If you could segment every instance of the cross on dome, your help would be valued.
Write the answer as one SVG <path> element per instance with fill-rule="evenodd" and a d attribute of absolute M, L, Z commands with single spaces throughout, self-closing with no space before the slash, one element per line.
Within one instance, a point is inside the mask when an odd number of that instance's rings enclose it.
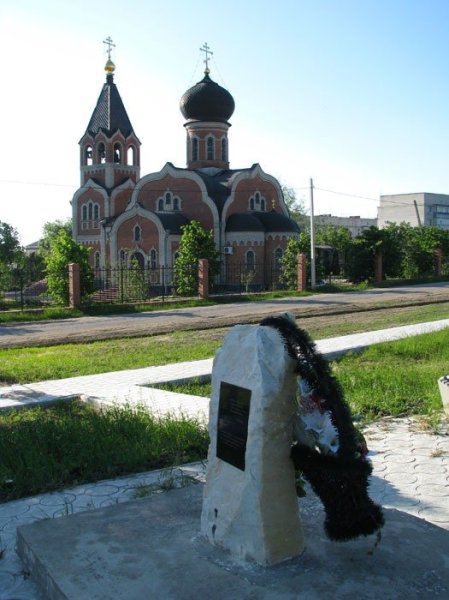
<path fill-rule="evenodd" d="M 204 73 L 209 75 L 210 71 L 208 64 L 209 62 L 209 54 L 213 56 L 213 53 L 207 43 L 206 41 L 200 49 L 200 51 L 204 52 L 205 54 L 205 58 L 203 62 L 204 62 L 206 66 Z"/>
<path fill-rule="evenodd" d="M 104 44 L 108 46 L 107 51 L 108 56 L 108 60 L 111 60 L 111 54 L 112 48 L 116 46 L 110 36 L 108 36 L 103 42 Z"/>

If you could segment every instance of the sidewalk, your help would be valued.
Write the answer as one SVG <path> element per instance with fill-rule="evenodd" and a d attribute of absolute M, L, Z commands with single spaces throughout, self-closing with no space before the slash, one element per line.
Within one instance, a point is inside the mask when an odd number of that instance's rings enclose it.
<path fill-rule="evenodd" d="M 372 498 L 387 508 L 394 508 L 426 520 L 449 531 L 449 429 L 444 429 L 437 435 L 428 431 L 419 419 L 384 419 L 373 424 L 365 431 L 374 468 L 370 489 Z M 201 480 L 204 476 L 204 465 L 197 464 L 162 472 L 152 472 L 79 486 L 56 493 L 45 494 L 0 505 L 0 600 L 42 600 L 32 582 L 23 575 L 21 563 L 15 553 L 16 527 L 41 519 L 57 517 L 128 501 L 149 493 L 169 479 L 171 485 L 182 485 L 190 478 Z M 44 382 L 22 386 L 0 388 L 0 409 L 53 401 L 58 398 L 83 395 L 87 399 L 94 399 L 106 403 L 121 401 L 130 402 L 142 402 L 159 413 L 178 411 L 207 418 L 208 399 L 178 394 L 141 386 L 162 382 L 211 375 L 212 359 L 201 361 Z M 376 343 L 449 327 L 449 320 L 434 322 L 323 340 L 317 343 L 318 349 L 329 357 Z"/>
<path fill-rule="evenodd" d="M 0 388 L 0 410 L 27 406 L 38 403 L 47 403 L 59 399 L 80 396 L 86 399 L 106 404 L 117 402 L 133 404 L 142 403 L 158 414 L 179 411 L 189 415 L 207 414 L 208 404 L 207 399 L 163 391 L 147 386 L 159 383 L 185 380 L 191 378 L 206 378 L 211 375 L 213 358 L 198 361 L 178 363 L 155 367 L 151 367 L 33 383 L 25 385 L 14 385 Z M 331 359 L 348 352 L 355 352 L 374 344 L 391 341 L 423 333 L 442 330 L 449 327 L 449 319 L 331 338 L 317 341 L 317 348 L 326 358 Z"/>

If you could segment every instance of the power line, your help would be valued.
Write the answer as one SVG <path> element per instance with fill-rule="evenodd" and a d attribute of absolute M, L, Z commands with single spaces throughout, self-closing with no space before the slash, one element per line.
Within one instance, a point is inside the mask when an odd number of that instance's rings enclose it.
<path fill-rule="evenodd" d="M 73 189 L 72 190 L 81 190 L 96 189 L 88 185 L 76 186 L 76 184 L 70 184 L 50 182 L 34 181 L 8 180 L 0 180 L 0 184 L 24 185 Z M 380 202 L 380 198 L 375 198 L 318 187 L 314 185 L 314 190 L 317 190 L 342 196 Z M 406 203 L 402 198 L 397 200 L 391 198 L 384 199 L 381 206 L 388 207 L 389 205 L 410 207 L 415 204 L 411 201 Z M 168 186 L 167 190 L 179 194 L 186 193 L 198 192 L 200 188 L 178 188 Z M 295 187 L 287 186 L 286 191 L 295 193 L 309 189 L 308 186 Z M 138 194 L 144 196 L 148 194 L 156 192 L 161 194 L 165 193 L 166 190 L 141 190 Z M 238 190 L 234 190 L 234 195 L 248 195 L 248 191 Z M 417 202 L 417 206 L 425 207 L 425 203 Z M 231 189 L 223 185 L 223 190 L 228 189 L 231 193 Z M 106 189 L 99 185 L 99 189 Z"/>
<path fill-rule="evenodd" d="M 378 202 L 380 200 L 377 198 L 375 198 L 364 196 L 354 194 L 343 192 L 332 190 L 321 188 L 314 186 L 314 189 L 326 192 L 349 197 L 353 197 L 356 198 L 369 200 Z"/>

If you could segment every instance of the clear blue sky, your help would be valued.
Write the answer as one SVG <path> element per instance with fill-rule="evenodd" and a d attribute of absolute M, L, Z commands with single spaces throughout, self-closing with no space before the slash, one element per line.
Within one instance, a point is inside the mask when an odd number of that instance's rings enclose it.
<path fill-rule="evenodd" d="M 111 0 L 3 0 L 0 4 L 0 43 L 1 71 L 0 218 L 18 229 L 23 245 L 38 240 L 44 222 L 71 216 L 70 200 L 79 183 L 79 140 L 84 132 L 104 81 L 105 46 L 101 43 L 109 34 L 117 44 L 112 57 L 116 65 L 115 80 L 142 146 L 142 174 L 158 170 L 168 161 L 185 167 L 185 133 L 178 101 L 185 90 L 203 77 L 200 47 L 206 40 L 214 52 L 210 76 L 229 89 L 237 103 L 229 135 L 231 168 L 247 167 L 256 162 L 294 189 L 307 206 L 309 178 L 315 179 L 315 213 L 376 217 L 379 194 L 418 192 L 449 193 L 449 0 L 229 0 L 225 3 L 197 1 Z"/>

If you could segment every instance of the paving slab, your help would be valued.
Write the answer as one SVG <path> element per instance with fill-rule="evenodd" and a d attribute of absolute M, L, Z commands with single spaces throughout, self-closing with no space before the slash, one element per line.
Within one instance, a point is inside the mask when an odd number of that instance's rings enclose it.
<path fill-rule="evenodd" d="M 379 599 L 447 598 L 449 594 L 449 532 L 416 517 L 397 510 L 385 509 L 386 521 L 380 542 L 373 536 L 343 543 L 330 542 L 324 535 L 322 507 L 311 491 L 300 502 L 306 538 L 306 549 L 301 556 L 274 567 L 264 568 L 252 563 L 236 562 L 226 553 L 211 546 L 198 535 L 203 485 L 198 484 L 122 504 L 18 527 L 18 551 L 27 569 L 38 582 L 47 600 L 146 600 L 150 598 L 161 598 L 165 600 L 196 600 L 201 597 L 210 600 L 291 600 L 302 598 L 309 600 L 354 599 Z"/>

